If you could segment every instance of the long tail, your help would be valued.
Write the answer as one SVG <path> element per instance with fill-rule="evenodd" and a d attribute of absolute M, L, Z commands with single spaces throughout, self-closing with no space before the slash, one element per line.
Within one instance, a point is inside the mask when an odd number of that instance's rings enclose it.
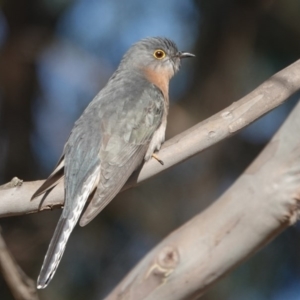
<path fill-rule="evenodd" d="M 71 233 L 76 223 L 72 224 L 69 219 L 64 218 L 63 215 L 60 218 L 58 223 L 51 241 L 41 269 L 40 274 L 37 281 L 37 288 L 42 289 L 46 287 L 51 280 L 54 275 L 59 264 L 63 254 L 66 247 L 66 244 Z"/>
<path fill-rule="evenodd" d="M 67 212 L 64 210 L 59 220 L 57 225 L 53 236 L 47 251 L 37 282 L 37 288 L 40 289 L 46 288 L 53 277 L 56 271 L 65 250 L 67 242 L 81 214 L 85 204 L 90 194 L 94 189 L 98 178 L 99 172 L 97 167 L 97 171 L 91 175 L 88 179 L 83 186 L 82 191 L 74 200 L 72 207 L 72 209 Z"/>

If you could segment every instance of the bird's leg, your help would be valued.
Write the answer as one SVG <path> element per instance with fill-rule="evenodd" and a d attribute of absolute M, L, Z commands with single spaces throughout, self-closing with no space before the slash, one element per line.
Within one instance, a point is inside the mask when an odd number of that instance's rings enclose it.
<path fill-rule="evenodd" d="M 158 161 L 161 165 L 164 165 L 164 162 L 154 153 L 153 152 L 152 157 Z"/>

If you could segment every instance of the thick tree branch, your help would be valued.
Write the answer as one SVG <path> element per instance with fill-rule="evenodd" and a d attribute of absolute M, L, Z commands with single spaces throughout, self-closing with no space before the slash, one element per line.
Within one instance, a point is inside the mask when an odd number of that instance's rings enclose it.
<path fill-rule="evenodd" d="M 300 88 L 300 61 L 298 61 L 273 76 L 245 97 L 208 119 L 167 141 L 159 152 L 159 156 L 164 162 L 163 166 L 155 160 L 151 160 L 143 166 L 140 172 L 136 172 L 127 183 L 124 189 L 131 187 L 185 160 L 222 140 L 236 133 L 243 128 L 284 102 Z M 29 199 L 36 189 L 41 185 L 42 181 L 35 181 L 33 182 L 24 182 L 21 186 L 17 186 L 8 188 L 4 186 L 0 187 L 0 217 L 17 215 L 36 212 L 40 210 L 52 209 L 63 205 L 63 184 L 58 185 L 50 194 L 41 205 L 41 197 L 30 202 Z"/>
<path fill-rule="evenodd" d="M 137 300 L 141 299 L 150 300 L 162 299 L 166 300 L 197 299 L 214 283 L 231 270 L 261 248 L 291 224 L 295 222 L 299 215 L 300 191 L 300 141 L 299 137 L 300 125 L 300 102 L 279 131 L 265 149 L 252 164 L 227 192 L 202 213 L 198 215 L 171 234 L 149 253 L 129 274 L 105 300 Z"/>

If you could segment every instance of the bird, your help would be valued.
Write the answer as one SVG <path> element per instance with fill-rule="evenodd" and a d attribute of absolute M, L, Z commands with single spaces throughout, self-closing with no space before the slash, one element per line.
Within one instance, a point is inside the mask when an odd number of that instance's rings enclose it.
<path fill-rule="evenodd" d="M 162 162 L 155 153 L 159 150 L 164 141 L 169 107 L 169 81 L 180 69 L 181 59 L 196 56 L 191 53 L 178 50 L 177 46 L 172 40 L 162 37 L 150 37 L 141 40 L 131 46 L 122 59 L 117 69 L 110 78 L 107 83 L 89 104 L 76 122 L 64 147 L 62 155 L 52 173 L 33 195 L 33 199 L 45 193 L 46 197 L 60 181 L 64 180 L 64 207 L 50 243 L 37 281 L 37 289 L 46 288 L 53 277 L 61 260 L 71 233 L 80 218 L 79 225 L 85 226 L 116 196 L 131 175 L 144 162 L 153 157 Z"/>

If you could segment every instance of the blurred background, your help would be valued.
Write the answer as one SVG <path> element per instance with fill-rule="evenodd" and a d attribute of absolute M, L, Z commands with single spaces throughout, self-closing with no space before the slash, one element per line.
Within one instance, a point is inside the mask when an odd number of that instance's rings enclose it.
<path fill-rule="evenodd" d="M 113 0 L 2 0 L 0 7 L 0 185 L 17 176 L 26 181 L 46 178 L 57 161 L 74 122 L 116 69 L 122 56 L 131 44 L 146 36 L 165 36 L 174 40 L 180 49 L 195 53 L 197 58 L 184 61 L 180 73 L 173 79 L 170 87 L 172 100 L 167 131 L 167 139 L 219 111 L 248 93 L 273 74 L 297 60 L 300 55 L 300 0 L 163 0 L 142 1 L 134 0 L 121 1 Z M 88 226 L 74 230 L 57 273 L 48 288 L 40 292 L 41 300 L 102 299 L 147 252 L 169 233 L 206 207 L 227 189 L 259 153 L 281 124 L 297 101 L 295 97 L 237 135 L 133 189 L 122 193 Z M 214 286 L 202 299 L 209 300 L 221 299 L 290 300 L 300 299 L 300 226 L 294 226 L 282 234 L 268 246 Z M 14 257 L 28 275 L 36 279 L 61 210 L 31 215 L 0 219 L 3 235 Z M 0 299 L 5 300 L 14 299 L 0 274 Z"/>

